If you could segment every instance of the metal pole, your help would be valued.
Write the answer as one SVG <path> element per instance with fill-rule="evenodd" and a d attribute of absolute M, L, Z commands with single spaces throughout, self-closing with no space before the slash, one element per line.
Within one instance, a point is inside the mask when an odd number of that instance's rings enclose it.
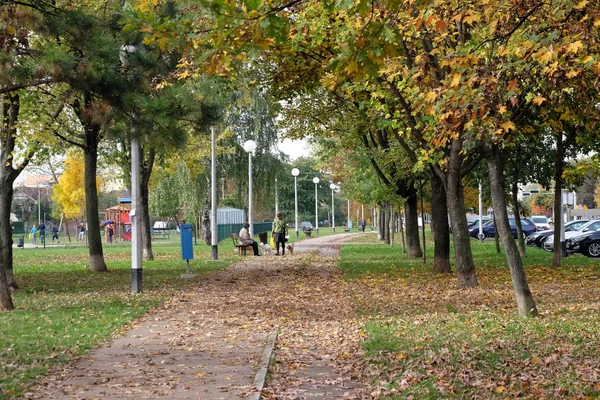
<path fill-rule="evenodd" d="M 332 222 L 333 232 L 335 232 L 335 219 L 334 202 L 334 189 L 332 189 Z"/>
<path fill-rule="evenodd" d="M 41 205 L 40 194 L 40 190 L 38 187 L 38 224 L 40 220 L 41 222 Z"/>
<path fill-rule="evenodd" d="M 479 206 L 479 230 L 478 237 L 482 242 L 484 239 L 484 237 L 482 225 L 482 187 L 480 182 L 479 184 L 479 200 L 478 198 Z"/>
<path fill-rule="evenodd" d="M 299 235 L 298 228 L 298 205 L 297 186 L 297 178 L 298 177 L 294 176 L 294 180 L 295 198 L 295 229 L 296 237 L 300 236 Z"/>
<path fill-rule="evenodd" d="M 568 256 L 566 249 L 565 235 L 564 224 L 564 212 L 565 206 L 564 208 L 565 193 L 561 191 L 561 203 L 559 227 L 560 231 L 561 258 L 562 256 L 563 258 Z"/>
<path fill-rule="evenodd" d="M 348 215 L 347 222 L 347 228 L 350 229 L 350 221 L 351 217 L 350 208 L 350 201 L 348 198 L 347 202 L 347 206 L 348 210 L 347 211 Z"/>
<path fill-rule="evenodd" d="M 135 137 L 135 128 L 132 127 L 131 152 L 131 175 L 132 197 L 131 224 L 132 222 L 132 252 L 131 256 L 132 264 L 132 293 L 142 293 L 142 288 L 143 275 L 142 266 L 142 232 L 141 221 L 138 217 L 141 209 L 140 188 L 140 149 L 138 141 Z"/>
<path fill-rule="evenodd" d="M 211 127 L 211 141 L 212 145 L 211 152 L 211 184 L 212 182 L 211 191 L 211 236 L 212 258 L 214 260 L 218 260 L 218 250 L 217 209 L 217 191 L 216 168 L 216 137 L 214 127 Z"/>
<path fill-rule="evenodd" d="M 278 185 L 277 176 L 275 176 L 275 214 L 277 215 L 279 211 L 278 202 Z"/>
<path fill-rule="evenodd" d="M 318 188 L 317 190 L 318 185 L 319 184 L 315 183 L 315 226 L 317 236 L 318 234 L 318 226 L 319 228 L 318 219 Z"/>
<path fill-rule="evenodd" d="M 253 201 L 252 194 L 253 190 L 252 179 L 252 152 L 249 152 L 249 174 L 248 172 L 249 180 L 249 206 L 248 211 L 249 209 L 248 215 L 249 231 L 250 237 L 253 237 Z"/>

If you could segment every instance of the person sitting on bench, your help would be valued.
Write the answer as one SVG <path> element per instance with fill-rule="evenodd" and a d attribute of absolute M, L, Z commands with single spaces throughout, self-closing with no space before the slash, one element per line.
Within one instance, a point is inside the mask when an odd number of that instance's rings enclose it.
<path fill-rule="evenodd" d="M 251 226 L 247 223 L 245 223 L 239 233 L 239 241 L 240 245 L 252 245 L 254 253 L 254 256 L 258 256 L 260 255 L 258 249 L 258 243 L 252 239 L 252 238 L 249 233 L 248 228 Z"/>

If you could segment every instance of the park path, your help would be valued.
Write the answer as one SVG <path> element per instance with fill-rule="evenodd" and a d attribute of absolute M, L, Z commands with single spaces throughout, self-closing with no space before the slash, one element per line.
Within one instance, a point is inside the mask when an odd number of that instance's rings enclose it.
<path fill-rule="evenodd" d="M 340 245 L 358 234 L 342 234 L 308 239 L 295 243 L 293 255 L 288 251 L 285 256 L 247 257 L 226 269 L 200 278 L 189 288 L 146 315 L 121 336 L 47 377 L 25 396 L 32 399 L 275 399 L 349 399 L 368 398 L 366 389 L 361 382 L 362 366 L 360 324 L 351 306 L 348 287 L 343 280 L 337 264 Z M 263 389 L 267 365 L 269 378 Z"/>

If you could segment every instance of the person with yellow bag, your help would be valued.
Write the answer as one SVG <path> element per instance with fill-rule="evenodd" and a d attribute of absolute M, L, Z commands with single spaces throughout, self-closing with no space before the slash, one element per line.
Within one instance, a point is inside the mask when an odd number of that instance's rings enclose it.
<path fill-rule="evenodd" d="M 285 256 L 285 245 L 287 230 L 286 223 L 284 217 L 284 213 L 278 212 L 274 220 L 273 224 L 272 239 L 275 243 L 274 247 L 276 251 L 275 254 L 277 257 L 279 254 L 279 246 L 281 243 L 281 254 Z"/>
<path fill-rule="evenodd" d="M 36 244 L 37 229 L 35 225 L 31 228 L 29 237 L 32 239 L 32 244 Z"/>

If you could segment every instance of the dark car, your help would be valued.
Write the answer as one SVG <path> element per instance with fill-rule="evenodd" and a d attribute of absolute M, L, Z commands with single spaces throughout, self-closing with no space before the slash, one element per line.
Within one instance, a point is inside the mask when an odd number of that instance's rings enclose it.
<path fill-rule="evenodd" d="M 303 232 L 306 231 L 312 231 L 313 227 L 311 222 L 305 221 L 304 221 L 300 223 L 300 228 Z"/>
<path fill-rule="evenodd" d="M 566 242 L 567 251 L 570 253 L 580 253 L 585 255 L 589 257 L 600 257 L 600 231 L 595 231 L 591 232 L 586 232 L 581 235 L 567 239 Z"/>
<path fill-rule="evenodd" d="M 526 218 L 521 218 L 522 231 L 525 238 L 536 231 L 536 227 L 534 223 L 530 220 Z M 482 226 L 483 235 L 487 238 L 494 237 L 495 231 L 495 227 L 493 223 Z M 516 223 L 514 218 L 509 218 L 509 222 L 513 236 L 517 239 L 517 234 Z M 471 237 L 478 238 L 479 232 L 479 227 L 470 230 L 469 232 Z"/>
<path fill-rule="evenodd" d="M 526 237 L 526 244 L 529 246 L 536 246 L 542 248 L 544 242 L 549 236 L 554 234 L 554 229 L 544 230 L 538 231 Z M 576 221 L 571 221 L 565 224 L 565 232 L 575 231 L 580 227 L 589 222 L 588 220 L 574 220 Z"/>

